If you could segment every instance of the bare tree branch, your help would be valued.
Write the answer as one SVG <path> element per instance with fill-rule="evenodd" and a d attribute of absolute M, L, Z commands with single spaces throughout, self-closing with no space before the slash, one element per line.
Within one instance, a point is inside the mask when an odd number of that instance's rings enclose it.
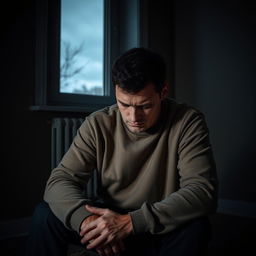
<path fill-rule="evenodd" d="M 64 58 L 63 56 L 64 61 L 61 66 L 60 69 L 60 77 L 62 81 L 62 85 L 66 87 L 68 86 L 70 82 L 68 81 L 69 79 L 74 77 L 80 73 L 84 68 L 87 63 L 85 65 L 77 67 L 77 56 L 82 52 L 83 48 L 83 43 L 79 44 L 81 45 L 77 47 L 72 47 L 70 42 L 66 42 L 64 41 L 62 42 L 64 49 Z"/>

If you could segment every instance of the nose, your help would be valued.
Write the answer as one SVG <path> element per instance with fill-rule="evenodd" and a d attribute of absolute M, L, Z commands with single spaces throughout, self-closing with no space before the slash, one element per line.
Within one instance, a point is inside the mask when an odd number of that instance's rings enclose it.
<path fill-rule="evenodd" d="M 141 116 L 141 112 L 138 108 L 131 106 L 130 109 L 130 114 L 129 112 L 130 117 L 130 121 L 132 122 L 136 122 L 140 120 Z"/>

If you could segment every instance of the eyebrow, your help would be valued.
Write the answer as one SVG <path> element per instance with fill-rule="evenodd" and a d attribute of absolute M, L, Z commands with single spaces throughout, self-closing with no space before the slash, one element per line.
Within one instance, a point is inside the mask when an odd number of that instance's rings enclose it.
<path fill-rule="evenodd" d="M 137 107 L 142 107 L 153 104 L 150 102 L 147 103 L 134 106 Z M 118 99 L 118 102 L 125 106 L 131 106 L 131 105 L 123 102 Z"/>

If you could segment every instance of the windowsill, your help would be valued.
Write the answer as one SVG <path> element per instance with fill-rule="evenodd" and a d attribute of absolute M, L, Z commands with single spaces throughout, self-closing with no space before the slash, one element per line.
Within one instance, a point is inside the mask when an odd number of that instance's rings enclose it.
<path fill-rule="evenodd" d="M 82 112 L 87 113 L 95 111 L 99 109 L 99 108 L 87 106 L 86 107 L 78 106 L 57 106 L 39 105 L 32 105 L 34 106 L 30 106 L 30 110 L 33 111 L 46 111 L 69 112 Z"/>

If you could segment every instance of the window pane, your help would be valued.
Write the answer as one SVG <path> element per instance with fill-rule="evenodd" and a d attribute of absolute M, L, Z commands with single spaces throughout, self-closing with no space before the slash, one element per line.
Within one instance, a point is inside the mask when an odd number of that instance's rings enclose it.
<path fill-rule="evenodd" d="M 95 95 L 103 95 L 103 57 L 104 47 L 103 36 L 104 32 L 103 19 L 104 21 L 103 12 L 104 0 L 61 0 L 61 38 L 60 81 L 60 93 L 69 93 Z"/>

